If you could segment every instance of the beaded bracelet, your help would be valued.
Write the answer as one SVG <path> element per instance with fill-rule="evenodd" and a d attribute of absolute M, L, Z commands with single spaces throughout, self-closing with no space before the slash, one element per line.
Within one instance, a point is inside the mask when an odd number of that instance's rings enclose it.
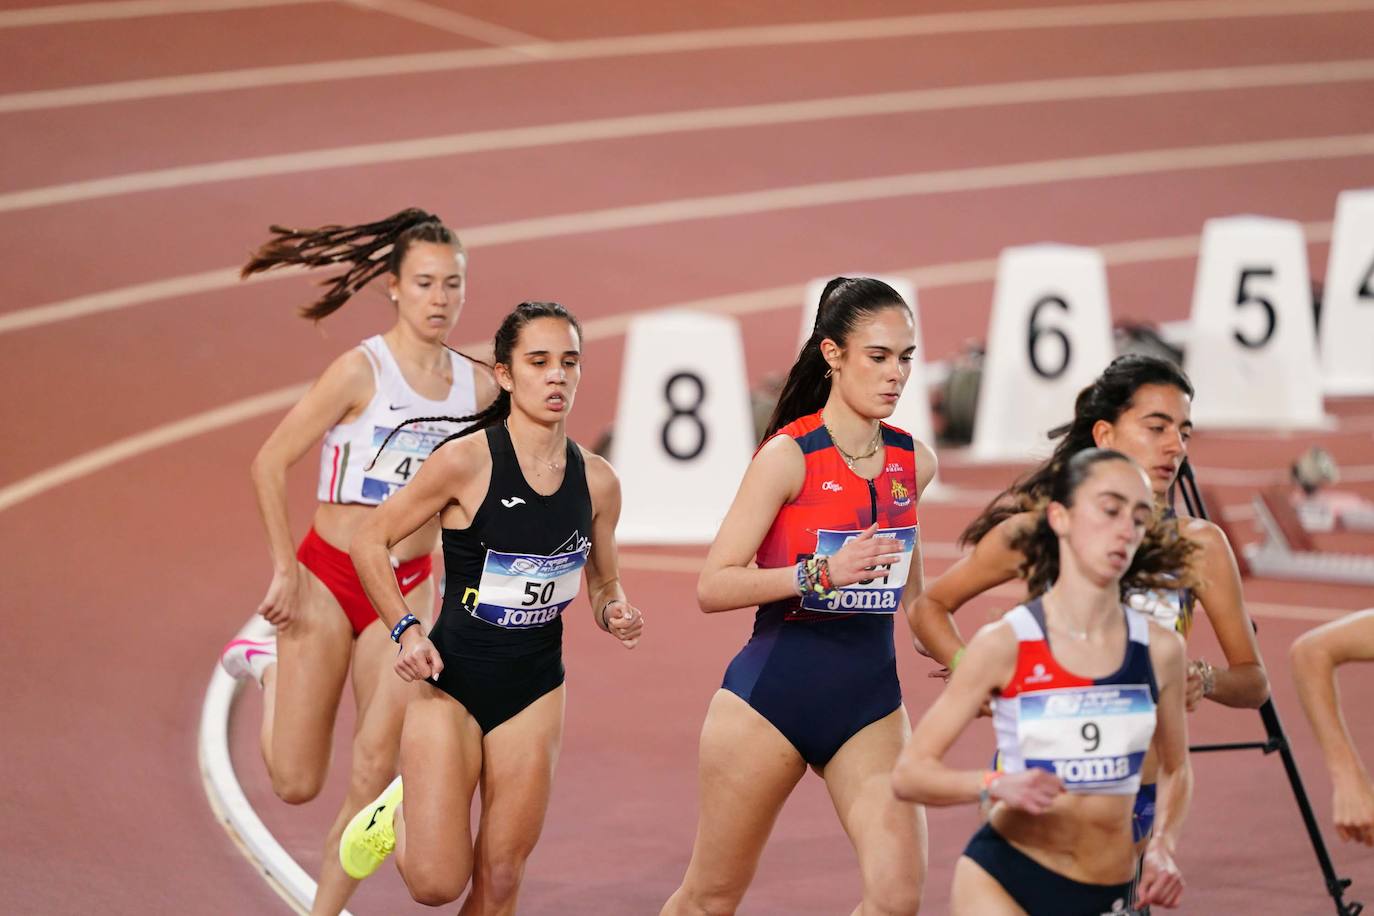
<path fill-rule="evenodd" d="M 406 613 L 391 630 L 391 639 L 395 642 L 399 644 L 401 635 L 412 625 L 416 625 L 420 623 L 419 619 L 410 613 Z"/>
<path fill-rule="evenodd" d="M 818 583 L 823 592 L 833 592 L 835 588 L 833 581 L 830 576 L 830 572 L 828 562 L 828 557 L 824 556 L 818 558 Z"/>

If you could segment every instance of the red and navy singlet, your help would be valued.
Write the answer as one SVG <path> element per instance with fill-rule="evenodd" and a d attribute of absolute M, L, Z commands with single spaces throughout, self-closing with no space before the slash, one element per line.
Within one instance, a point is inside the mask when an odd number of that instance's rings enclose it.
<path fill-rule="evenodd" d="M 844 543 L 877 521 L 879 537 L 892 538 L 903 558 L 882 576 L 838 590 L 836 595 L 823 599 L 813 594 L 760 606 L 751 638 L 726 671 L 723 687 L 744 699 L 779 730 L 811 765 L 821 768 L 847 740 L 864 727 L 892 712 L 902 703 L 896 671 L 892 615 L 898 612 L 917 537 L 917 470 L 912 436 L 885 423 L 880 427 L 885 459 L 880 474 L 871 481 L 856 475 L 839 455 L 819 413 L 801 418 L 777 432 L 795 439 L 805 458 L 805 479 L 796 499 L 781 508 L 757 551 L 759 568 L 792 566 L 811 555 L 834 555 Z"/>

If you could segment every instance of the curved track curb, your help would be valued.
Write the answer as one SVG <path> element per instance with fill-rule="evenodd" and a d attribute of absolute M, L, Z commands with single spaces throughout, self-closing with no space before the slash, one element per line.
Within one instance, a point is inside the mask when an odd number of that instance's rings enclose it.
<path fill-rule="evenodd" d="M 271 888 L 297 913 L 306 916 L 318 886 L 269 832 L 244 794 L 233 769 L 228 740 L 229 716 L 241 684 L 226 674 L 216 662 L 205 696 L 199 725 L 198 756 L 203 786 L 212 811 L 240 851 L 258 871 Z M 271 626 L 256 615 L 237 632 L 236 638 L 263 638 L 271 634 Z M 346 909 L 341 916 L 352 916 Z"/>

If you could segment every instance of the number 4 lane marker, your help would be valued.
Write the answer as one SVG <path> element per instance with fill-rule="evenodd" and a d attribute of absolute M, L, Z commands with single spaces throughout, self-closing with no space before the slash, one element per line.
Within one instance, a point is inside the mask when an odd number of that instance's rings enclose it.
<path fill-rule="evenodd" d="M 1113 356 L 1105 267 L 1101 254 L 1094 249 L 1054 243 L 1006 248 L 999 259 L 987 351 L 979 392 L 971 454 L 977 461 L 1020 461 L 1047 456 L 1052 445 L 1046 434 L 1051 429 L 1071 419 L 1077 393 L 1099 374 Z"/>
<path fill-rule="evenodd" d="M 1343 191 L 1338 198 L 1335 223 L 1323 291 L 1320 327 L 1320 352 L 1324 392 L 1333 395 L 1374 395 L 1374 189 Z"/>
<path fill-rule="evenodd" d="M 749 463 L 753 447 L 753 431 L 740 325 L 736 318 L 682 310 L 669 310 L 636 318 L 629 324 L 613 438 L 613 461 L 622 486 L 622 509 L 616 537 L 628 544 L 704 544 L 712 541 Z"/>
<path fill-rule="evenodd" d="M 1192 409 L 1193 421 L 1202 427 L 1318 427 L 1324 424 L 1306 246 L 1301 225 L 1293 221 L 1255 216 L 1239 216 L 1208 220 L 1204 227 L 1192 307 L 1185 366 L 1198 393 Z"/>

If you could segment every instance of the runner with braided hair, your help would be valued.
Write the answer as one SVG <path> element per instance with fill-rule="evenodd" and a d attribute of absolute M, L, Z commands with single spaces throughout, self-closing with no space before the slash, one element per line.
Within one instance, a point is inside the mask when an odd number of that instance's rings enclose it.
<path fill-rule="evenodd" d="M 320 298 L 301 309 L 302 316 L 319 322 L 375 281 L 382 280 L 394 311 L 394 326 L 338 357 L 276 427 L 253 460 L 252 475 L 274 565 L 272 580 L 257 610 L 277 631 L 271 639 L 234 639 L 220 658 L 230 675 L 254 678 L 265 690 L 260 746 L 276 795 L 292 805 L 306 802 L 318 795 L 328 771 L 337 707 L 350 665 L 357 714 L 348 795 L 327 837 L 313 914 L 340 914 L 357 883 L 339 867 L 338 839 L 349 816 L 387 785 L 394 774 L 404 705 L 413 688 L 389 674 L 390 642 L 362 588 L 347 552 L 354 533 L 380 504 L 410 481 L 436 444 L 478 416 L 495 399 L 496 385 L 487 368 L 445 346 L 466 298 L 466 255 L 455 233 L 430 213 L 410 208 L 375 223 L 302 229 L 272 226 L 273 237 L 243 267 L 243 276 L 285 267 L 344 268 L 326 281 Z M 416 616 L 431 621 L 435 599 L 431 555 L 439 543 L 439 521 L 434 517 L 390 551 L 395 580 Z M 287 512 L 286 472 L 323 438 L 317 504 L 311 529 L 295 550 Z"/>

